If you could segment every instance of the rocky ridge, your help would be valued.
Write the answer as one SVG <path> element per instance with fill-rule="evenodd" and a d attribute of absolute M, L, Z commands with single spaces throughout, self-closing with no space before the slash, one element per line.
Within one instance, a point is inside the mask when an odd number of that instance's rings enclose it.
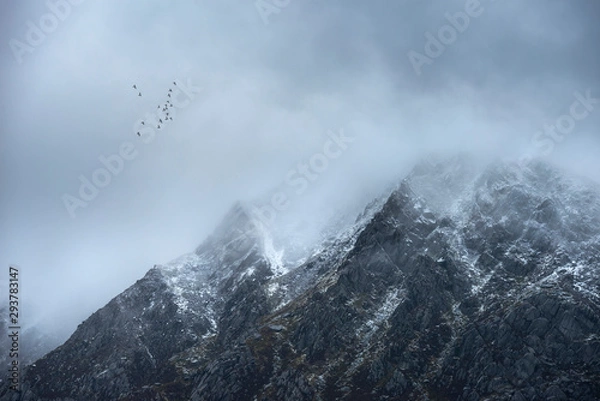
<path fill-rule="evenodd" d="M 252 218 L 243 204 L 236 204 L 211 237 L 191 253 L 163 266 L 159 265 L 84 322 L 67 342 L 25 370 L 21 394 L 1 388 L 0 400 L 124 400 L 470 400 L 600 400 L 600 296 L 600 191 L 596 185 L 563 173 L 538 160 L 523 167 L 498 161 L 481 170 L 467 157 L 461 157 L 420 164 L 389 194 L 375 200 L 349 230 L 339 233 L 298 266 L 288 266 L 265 228 Z"/>

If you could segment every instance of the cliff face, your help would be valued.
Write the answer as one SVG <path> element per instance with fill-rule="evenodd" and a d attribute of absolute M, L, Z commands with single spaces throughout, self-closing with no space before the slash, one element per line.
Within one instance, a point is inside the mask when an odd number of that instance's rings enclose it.
<path fill-rule="evenodd" d="M 238 203 L 213 235 L 192 253 L 164 266 L 159 266 L 86 320 L 64 344 L 25 370 L 21 395 L 2 387 L 0 400 L 382 400 L 599 400 L 600 394 L 600 193 L 596 186 L 566 176 L 547 165 L 535 161 L 524 168 L 498 163 L 479 171 L 466 158 L 418 165 L 390 195 L 375 200 L 350 230 L 340 233 L 299 266 L 285 264 L 265 230 Z"/>

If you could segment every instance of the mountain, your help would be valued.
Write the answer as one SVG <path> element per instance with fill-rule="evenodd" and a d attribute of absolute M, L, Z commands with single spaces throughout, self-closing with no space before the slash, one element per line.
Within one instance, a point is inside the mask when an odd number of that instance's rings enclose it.
<path fill-rule="evenodd" d="M 17 354 L 15 358 L 11 357 L 12 351 L 12 340 L 10 336 L 12 332 L 9 328 L 9 309 L 7 305 L 0 307 L 0 349 L 4 350 L 0 358 L 0 366 L 8 366 L 12 363 L 13 359 L 17 359 L 20 365 L 27 365 L 31 364 L 58 346 L 61 342 L 57 336 L 46 333 L 42 328 L 35 324 L 23 327 L 19 330 L 19 334 Z M 0 375 L 0 385 L 8 380 L 10 376 L 8 369 L 3 369 Z M 5 301 L 8 303 L 8 296 Z"/>
<path fill-rule="evenodd" d="M 270 233 L 241 203 L 234 205 L 217 230 L 194 251 L 168 264 L 155 266 L 141 279 L 81 324 L 67 342 L 22 371 L 22 394 L 1 388 L 0 400 L 22 401 L 137 400 L 471 400 L 600 400 L 600 190 L 597 184 L 569 175 L 539 160 L 523 166 L 497 161 L 483 167 L 465 155 L 444 160 L 422 161 L 391 191 L 373 201 L 350 228 L 336 233 L 300 264 L 285 263 L 283 249 L 276 249 Z"/>

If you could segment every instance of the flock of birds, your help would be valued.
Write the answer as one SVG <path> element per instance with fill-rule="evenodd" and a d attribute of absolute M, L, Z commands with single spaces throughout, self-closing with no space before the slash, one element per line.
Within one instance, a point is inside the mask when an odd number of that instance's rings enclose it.
<path fill-rule="evenodd" d="M 162 117 L 163 118 L 159 117 L 157 125 L 157 129 L 162 129 L 160 124 L 164 124 L 167 120 L 173 120 L 172 116 L 170 116 L 169 109 L 174 107 L 170 99 L 172 96 L 172 88 L 169 88 L 167 94 L 167 99 L 165 103 L 157 105 L 157 109 L 161 109 L 162 114 L 163 113 Z M 141 97 L 142 95 L 141 91 L 138 89 L 136 83 L 131 87 L 138 91 L 138 97 Z M 145 121 L 142 121 L 141 124 L 145 126 Z M 140 132 L 137 132 L 137 136 L 141 136 Z M 174 80 L 173 85 L 175 86 L 177 85 Z M 163 121 L 164 118 L 164 123 Z"/>

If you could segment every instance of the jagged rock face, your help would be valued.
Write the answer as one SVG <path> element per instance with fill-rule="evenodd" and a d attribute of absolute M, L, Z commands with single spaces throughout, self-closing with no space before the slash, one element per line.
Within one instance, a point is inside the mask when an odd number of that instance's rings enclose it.
<path fill-rule="evenodd" d="M 61 342 L 56 335 L 49 335 L 43 331 L 36 325 L 19 329 L 19 340 L 18 361 L 20 366 L 25 366 L 31 364 L 58 346 Z M 11 344 L 12 342 L 9 337 L 11 330 L 8 329 L 9 310 L 8 307 L 0 307 L 0 348 L 3 352 L 0 356 L 0 366 L 9 366 L 13 360 L 10 355 Z M 0 387 L 9 377 L 9 373 L 8 369 L 3 369 L 0 373 Z"/>
<path fill-rule="evenodd" d="M 199 334 L 207 331 L 207 319 L 193 319 L 187 315 L 185 320 L 178 312 L 178 308 L 159 269 L 152 269 L 138 282 L 94 314 L 79 326 L 71 338 L 63 345 L 28 369 L 27 376 L 33 389 L 40 388 L 45 399 L 66 399 L 70 397 L 77 399 L 121 399 L 135 389 L 140 391 L 145 385 L 175 381 L 178 373 L 168 360 L 174 354 L 194 345 Z"/>
<path fill-rule="evenodd" d="M 600 192 L 595 186 L 571 180 L 545 164 L 536 162 L 522 168 L 497 162 L 481 172 L 464 156 L 444 162 L 422 163 L 389 195 L 371 204 L 350 230 L 339 234 L 299 266 L 286 266 L 262 227 L 254 222 L 241 204 L 235 205 L 218 230 L 192 254 L 150 270 L 146 276 L 85 321 L 65 344 L 38 361 L 25 372 L 22 397 L 1 389 L 0 400 L 428 400 L 600 400 L 600 279 L 597 271 L 600 260 Z"/>

